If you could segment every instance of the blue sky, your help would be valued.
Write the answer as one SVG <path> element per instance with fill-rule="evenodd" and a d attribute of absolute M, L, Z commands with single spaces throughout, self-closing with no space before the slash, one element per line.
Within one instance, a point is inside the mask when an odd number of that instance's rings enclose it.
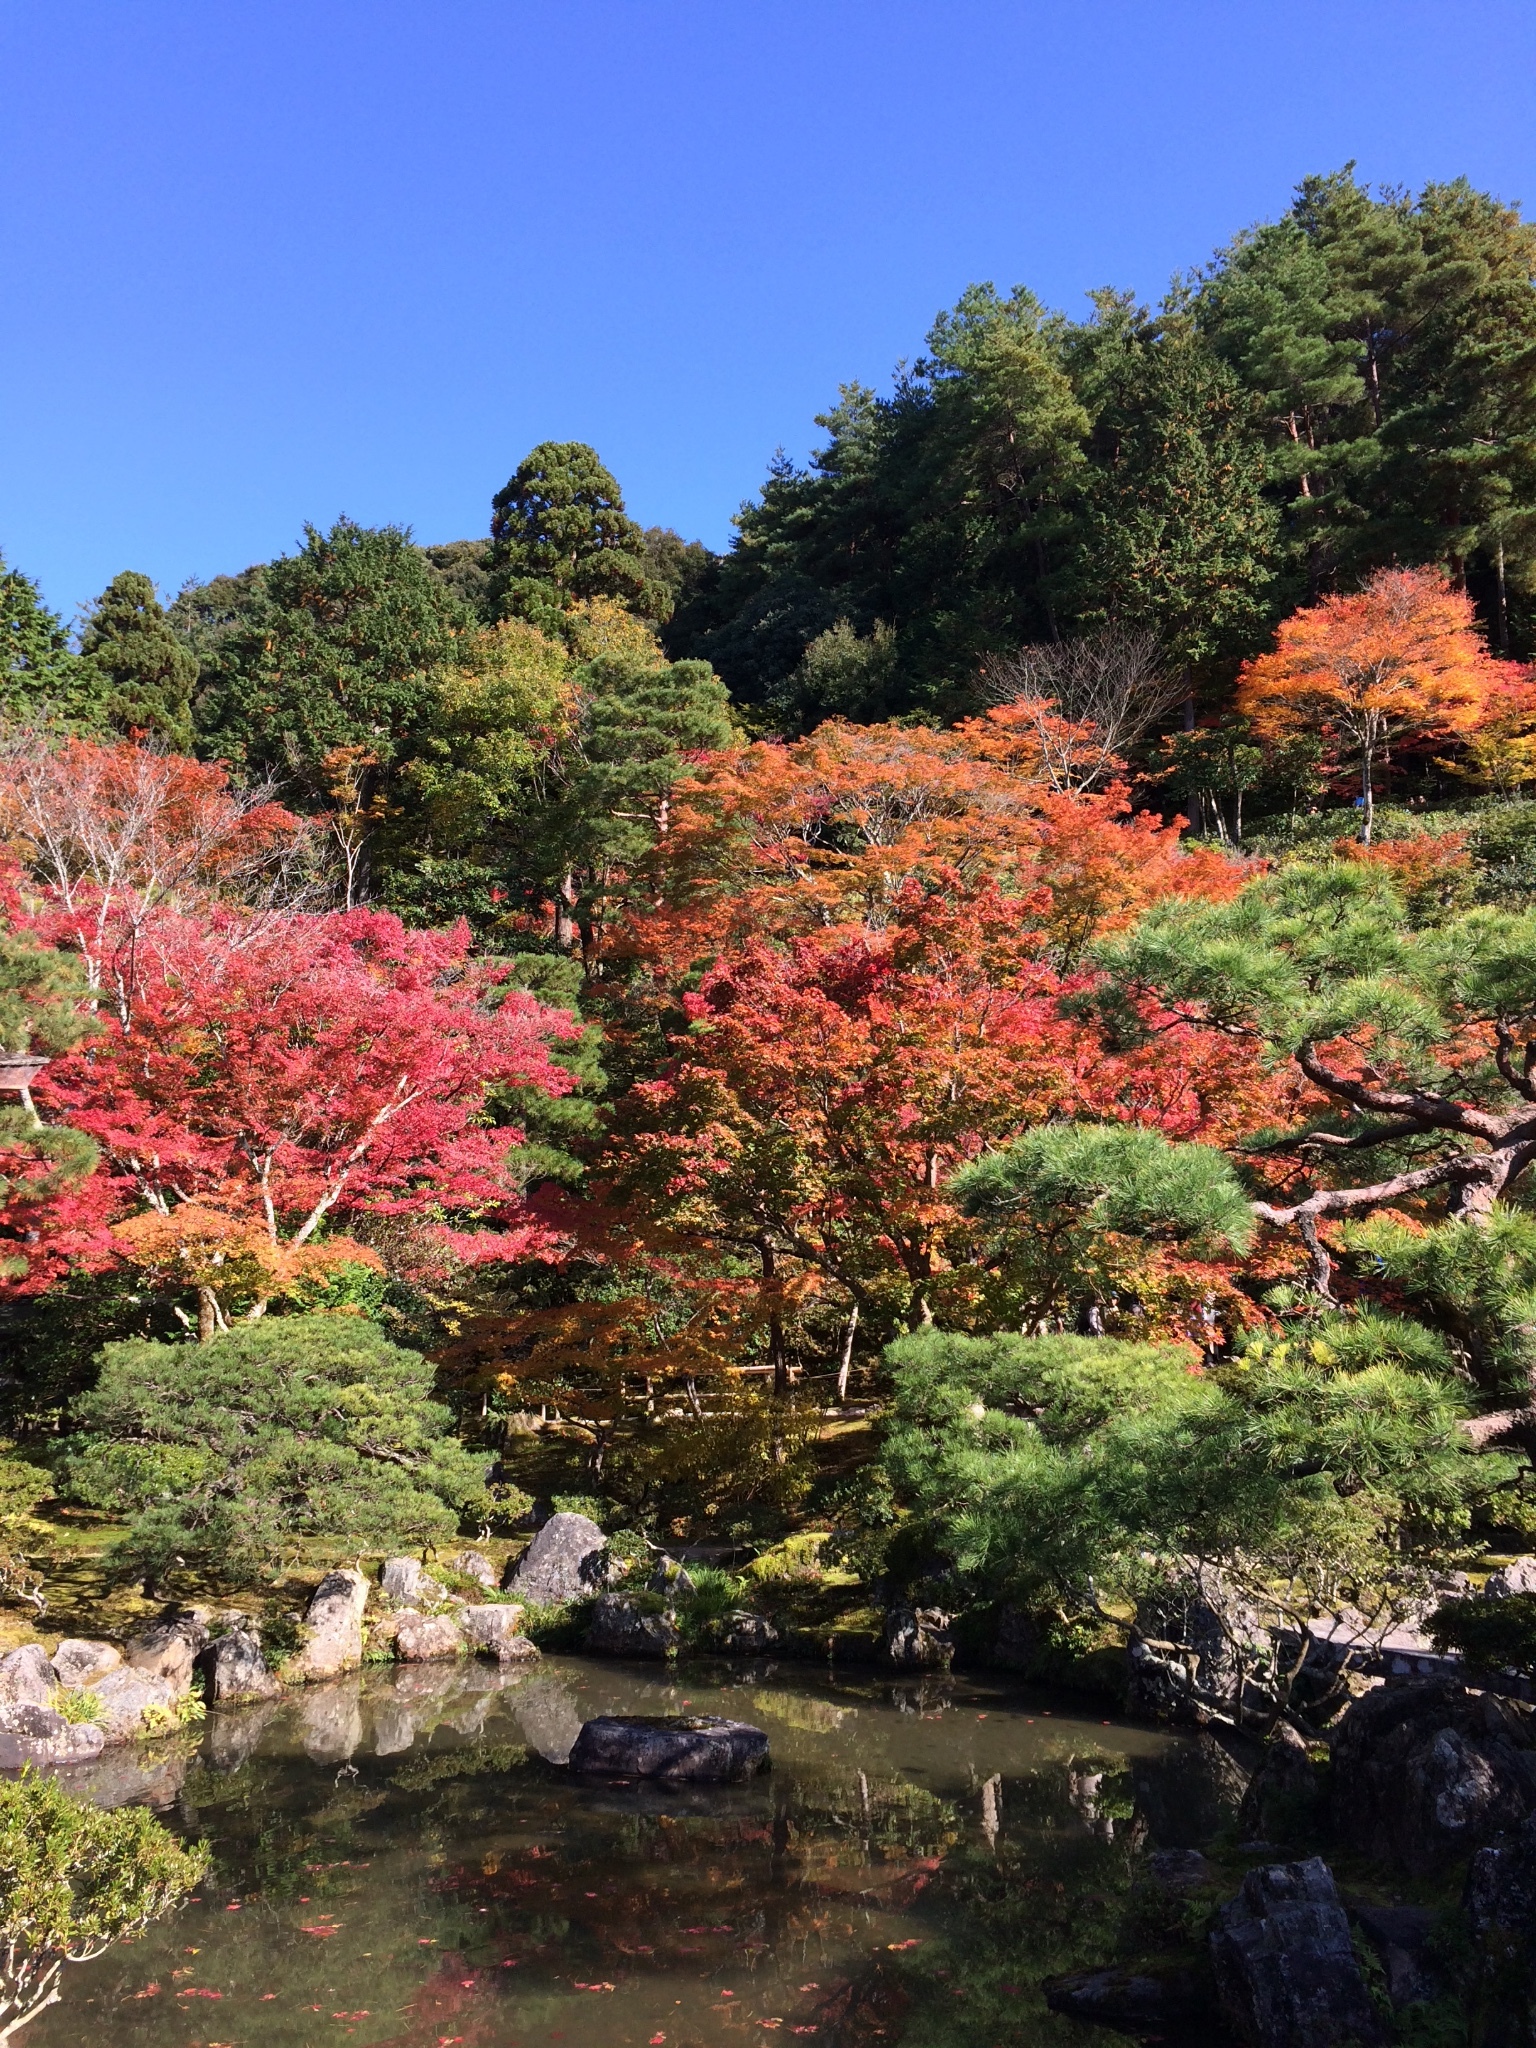
<path fill-rule="evenodd" d="M 550 437 L 591 440 L 620 479 L 634 516 L 721 544 L 777 445 L 802 458 L 840 381 L 882 382 L 969 281 L 1023 282 L 1072 313 L 1103 282 L 1152 295 L 1245 224 L 1281 211 L 1297 178 L 1355 157 L 1369 181 L 1412 185 L 1457 175 L 1536 209 L 1536 11 L 1524 0 L 1291 0 L 1014 0 L 543 0 L 191 0 L 0 0 L 0 276 L 0 549 L 69 614 L 123 567 L 146 570 L 164 589 L 291 549 L 305 520 L 401 521 L 426 542 L 485 532 L 490 498 L 531 444 Z"/>

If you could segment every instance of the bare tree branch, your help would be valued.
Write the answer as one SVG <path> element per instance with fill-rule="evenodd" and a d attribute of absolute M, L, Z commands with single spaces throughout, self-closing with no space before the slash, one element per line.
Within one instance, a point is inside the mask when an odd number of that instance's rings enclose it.
<path fill-rule="evenodd" d="M 1123 765 L 1123 756 L 1187 694 L 1183 678 L 1164 672 L 1157 635 L 1112 625 L 1081 639 L 1027 646 L 1011 656 L 989 657 L 984 668 L 986 693 L 991 704 L 1015 706 L 1033 715 L 1039 732 L 1043 763 L 1055 789 L 1077 794 Z"/>

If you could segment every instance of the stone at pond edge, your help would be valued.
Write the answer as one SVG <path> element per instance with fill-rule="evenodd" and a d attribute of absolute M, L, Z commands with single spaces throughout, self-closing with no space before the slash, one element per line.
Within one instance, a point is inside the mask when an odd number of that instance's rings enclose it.
<path fill-rule="evenodd" d="M 258 1634 L 254 1630 L 233 1628 L 205 1648 L 199 1661 L 205 1676 L 208 1699 L 213 1702 L 228 1702 L 271 1698 L 281 1691 L 280 1683 L 267 1665 Z"/>
<path fill-rule="evenodd" d="M 1132 1964 L 1077 1971 L 1045 1979 L 1042 1988 L 1047 2006 L 1052 2012 L 1128 2032 L 1162 2038 L 1167 2028 L 1185 2028 L 1210 2017 L 1212 1999 L 1211 1986 L 1198 1970 L 1187 1967 Z"/>
<path fill-rule="evenodd" d="M 61 1714 L 46 1705 L 23 1702 L 0 1705 L 0 1768 L 17 1769 L 27 1766 L 68 1765 L 91 1761 L 100 1754 L 107 1736 L 98 1724 L 67 1722 Z"/>
<path fill-rule="evenodd" d="M 518 1604 L 487 1603 L 466 1606 L 459 1615 L 466 1642 L 476 1651 L 497 1656 L 501 1662 L 532 1660 L 540 1655 L 537 1646 L 519 1631 L 523 1608 Z"/>
<path fill-rule="evenodd" d="M 661 1783 L 742 1782 L 768 1763 L 768 1739 L 764 1731 L 748 1724 L 712 1716 L 602 1716 L 585 1722 L 570 1754 L 569 1767 L 574 1774 L 654 1779 Z"/>
<path fill-rule="evenodd" d="M 122 1652 L 114 1645 L 102 1641 L 67 1639 L 61 1641 L 52 1659 L 52 1666 L 60 1684 L 76 1687 L 88 1686 L 122 1664 Z"/>
<path fill-rule="evenodd" d="M 111 1671 L 90 1690 L 102 1713 L 106 1740 L 109 1744 L 131 1740 L 147 1732 L 168 1733 L 175 1727 L 176 1708 L 188 1689 L 173 1680 L 126 1666 Z"/>
<path fill-rule="evenodd" d="M 561 1511 L 546 1521 L 515 1566 L 509 1566 L 503 1586 L 533 1605 L 552 1605 L 591 1594 L 600 1586 L 602 1575 L 601 1553 L 606 1549 L 606 1539 L 597 1525 L 584 1515 Z"/>
<path fill-rule="evenodd" d="M 681 1637 L 676 1623 L 669 1615 L 644 1612 L 630 1595 L 610 1592 L 599 1599 L 592 1614 L 584 1640 L 585 1649 L 594 1654 L 647 1659 L 665 1658 L 677 1645 Z"/>
<path fill-rule="evenodd" d="M 1273 1865 L 1249 1872 L 1237 1897 L 1219 1910 L 1208 1944 L 1221 2008 L 1240 2040 L 1252 2048 L 1334 2048 L 1350 2040 L 1370 2047 L 1386 2039 L 1383 2023 L 1370 1997 L 1354 1951 L 1349 1924 L 1330 1869 L 1320 1858 Z"/>
<path fill-rule="evenodd" d="M 1448 1683 L 1380 1687 L 1352 1704 L 1333 1733 L 1329 1797 L 1330 1819 L 1338 1837 L 1353 1850 L 1418 1875 L 1428 1874 L 1486 1843 L 1536 1809 L 1536 1708 Z"/>
<path fill-rule="evenodd" d="M 882 1655 L 891 1668 L 904 1671 L 948 1670 L 955 1648 L 949 1632 L 950 1617 L 939 1610 L 898 1605 L 888 1610 L 885 1616 L 882 1637 Z"/>
<path fill-rule="evenodd" d="M 455 1621 L 446 1616 L 403 1615 L 395 1632 L 395 1653 L 400 1660 L 409 1663 L 420 1663 L 455 1657 L 463 1653 L 466 1642 Z"/>
<path fill-rule="evenodd" d="M 449 1561 L 449 1568 L 463 1577 L 467 1577 L 487 1588 L 495 1587 L 497 1576 L 495 1568 L 488 1557 L 474 1548 L 467 1548 Z"/>
<path fill-rule="evenodd" d="M 779 1644 L 779 1631 L 768 1617 L 744 1609 L 725 1614 L 716 1625 L 713 1633 L 716 1646 L 726 1654 L 741 1655 L 758 1654 L 772 1650 Z"/>
<path fill-rule="evenodd" d="M 47 1706 L 58 1680 L 42 1644 L 29 1643 L 0 1657 L 0 1706 L 20 1705 Z"/>
<path fill-rule="evenodd" d="M 182 1695 L 189 1691 L 196 1657 L 209 1640 L 207 1625 L 199 1615 L 173 1613 L 165 1616 L 128 1642 L 125 1651 L 125 1662 L 129 1667 L 150 1677 L 167 1681 Z"/>
<path fill-rule="evenodd" d="M 286 1668 L 285 1675 L 299 1681 L 330 1677 L 359 1665 L 362 1657 L 362 1620 L 368 1594 L 368 1582 L 358 1569 L 346 1568 L 328 1573 L 312 1596 L 304 1618 L 309 1636 Z"/>

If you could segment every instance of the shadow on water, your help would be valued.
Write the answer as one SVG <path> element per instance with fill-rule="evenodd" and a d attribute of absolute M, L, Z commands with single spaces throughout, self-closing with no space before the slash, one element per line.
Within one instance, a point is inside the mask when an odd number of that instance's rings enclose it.
<path fill-rule="evenodd" d="M 1227 1818 L 1242 1776 L 1213 1743 L 1083 1716 L 1080 1703 L 965 1677 L 913 1684 L 816 1680 L 794 1667 L 645 1669 L 550 1658 L 529 1672 L 488 1666 L 377 1668 L 258 1707 L 211 1715 L 199 1741 L 115 1757 L 72 1774 L 72 1783 L 104 1803 L 149 1802 L 175 1827 L 213 1842 L 217 1873 L 196 1902 L 137 1942 L 70 1972 L 64 2003 L 27 2031 L 31 2048 L 75 2048 L 83 2036 L 125 2048 L 293 2048 L 342 2041 L 430 2048 L 687 2048 L 781 2033 L 820 2048 L 1081 2041 L 1083 2029 L 1045 2013 L 1038 1980 L 1109 1948 L 1140 1850 L 1199 1844 Z M 769 1732 L 774 1767 L 746 1785 L 679 1789 L 570 1782 L 562 1766 L 583 1719 L 600 1712 L 676 1712 L 684 1707 L 752 1720 Z"/>

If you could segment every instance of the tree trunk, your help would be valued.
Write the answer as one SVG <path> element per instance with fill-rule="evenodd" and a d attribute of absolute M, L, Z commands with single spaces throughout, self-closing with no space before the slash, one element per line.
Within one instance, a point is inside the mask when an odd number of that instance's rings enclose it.
<path fill-rule="evenodd" d="M 1363 746 L 1362 763 L 1362 822 L 1360 838 L 1363 845 L 1371 845 L 1374 813 L 1373 782 L 1374 749 L 1368 740 Z"/>
<path fill-rule="evenodd" d="M 839 1362 L 837 1382 L 837 1400 L 839 1407 L 846 1402 L 855 1336 L 859 1320 L 859 1308 L 856 1302 L 851 1307 L 845 1327 Z"/>

